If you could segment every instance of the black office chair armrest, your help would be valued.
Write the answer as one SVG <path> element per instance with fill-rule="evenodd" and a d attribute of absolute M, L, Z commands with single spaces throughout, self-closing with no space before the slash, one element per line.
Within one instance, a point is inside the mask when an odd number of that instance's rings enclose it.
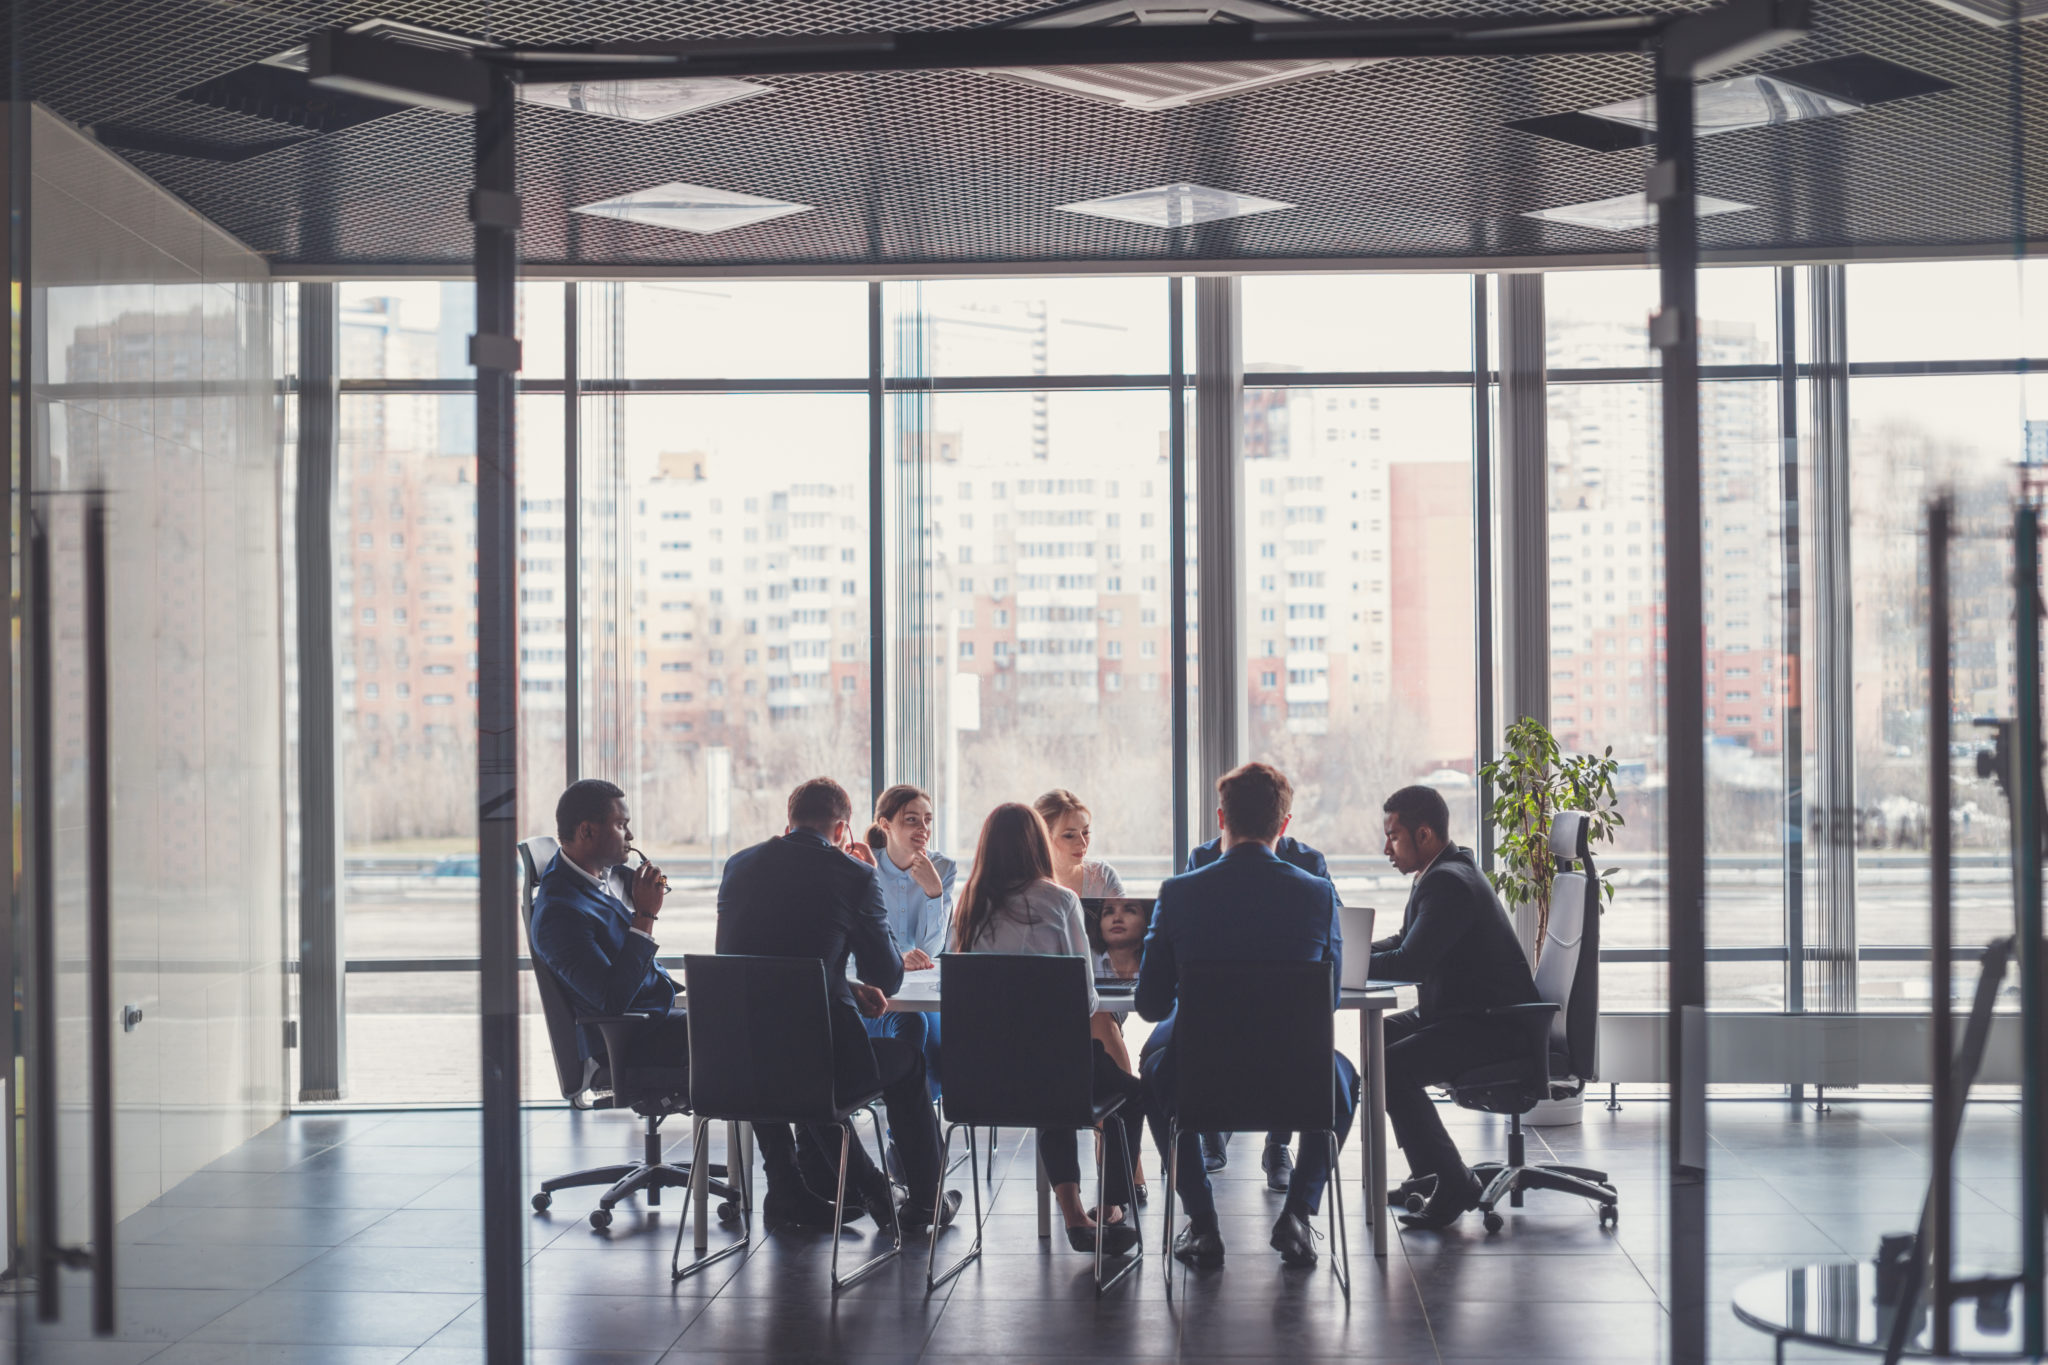
<path fill-rule="evenodd" d="M 612 1016 L 584 1016 L 577 1019 L 578 1025 L 592 1025 L 600 1030 L 606 1043 L 610 1073 L 615 1077 L 621 1074 L 627 1049 L 635 1037 L 655 1019 L 653 1012 L 638 1012 Z"/>
<path fill-rule="evenodd" d="M 1547 1088 L 1550 1080 L 1550 1021 L 1562 1008 L 1554 1002 L 1534 1001 L 1495 1007 L 1486 1010 L 1486 1017 L 1510 1022 L 1521 1021 L 1529 1027 L 1528 1040 L 1531 1051 L 1528 1060 L 1537 1083 Z"/>

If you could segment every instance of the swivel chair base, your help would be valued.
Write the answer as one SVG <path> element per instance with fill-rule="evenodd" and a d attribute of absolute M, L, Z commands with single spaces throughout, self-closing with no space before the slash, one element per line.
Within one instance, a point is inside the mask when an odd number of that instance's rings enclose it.
<path fill-rule="evenodd" d="M 611 1226 L 614 1206 L 635 1194 L 645 1192 L 647 1204 L 659 1204 L 662 1189 L 687 1189 L 691 1179 L 691 1167 L 663 1161 L 658 1118 L 648 1117 L 645 1124 L 642 1161 L 589 1169 L 545 1180 L 529 1202 L 536 1213 L 550 1209 L 554 1191 L 603 1185 L 610 1186 L 588 1217 L 593 1228 L 601 1231 Z M 710 1190 L 727 1203 L 720 1210 L 722 1218 L 732 1216 L 730 1210 L 745 1199 L 742 1194 L 715 1178 Z M 725 1177 L 728 1169 L 720 1164 L 709 1167 L 712 1177 Z"/>
<path fill-rule="evenodd" d="M 1504 1223 L 1495 1206 L 1504 1196 L 1512 1207 L 1522 1208 L 1524 1192 L 1531 1190 L 1549 1190 L 1578 1195 L 1598 1203 L 1601 1227 L 1618 1226 L 1618 1193 L 1605 1171 L 1562 1164 L 1528 1164 L 1525 1159 L 1525 1140 L 1519 1114 L 1511 1119 L 1508 1161 L 1477 1163 L 1471 1169 L 1481 1182 L 1483 1192 L 1478 1204 L 1487 1232 L 1498 1232 Z"/>

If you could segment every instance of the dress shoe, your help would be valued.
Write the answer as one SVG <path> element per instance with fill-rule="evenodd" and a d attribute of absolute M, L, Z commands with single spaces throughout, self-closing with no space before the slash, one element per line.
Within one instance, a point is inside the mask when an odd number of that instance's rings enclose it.
<path fill-rule="evenodd" d="M 1145 1182 L 1139 1181 L 1134 1188 L 1135 1201 L 1140 1205 L 1146 1205 L 1149 1200 L 1149 1189 Z"/>
<path fill-rule="evenodd" d="M 1317 1263 L 1318 1255 L 1314 1243 L 1314 1232 L 1302 1214 L 1291 1209 L 1283 1210 L 1273 1229 L 1269 1245 L 1280 1252 L 1284 1265 L 1300 1268 L 1312 1267 Z"/>
<path fill-rule="evenodd" d="M 1267 1189 L 1284 1193 L 1288 1190 L 1293 1170 L 1293 1164 L 1289 1147 L 1283 1143 L 1266 1145 L 1262 1157 L 1262 1165 L 1266 1175 Z"/>
<path fill-rule="evenodd" d="M 1200 1229 L 1191 1222 L 1176 1237 L 1172 1251 L 1175 1258 L 1190 1266 L 1198 1268 L 1220 1268 L 1224 1261 L 1224 1244 L 1218 1228 Z"/>
<path fill-rule="evenodd" d="M 1467 1172 L 1461 1181 L 1440 1182 L 1419 1213 L 1401 1215 L 1400 1221 L 1404 1227 L 1419 1230 L 1440 1230 L 1448 1226 L 1464 1213 L 1476 1207 L 1483 1192 L 1479 1179 Z"/>
<path fill-rule="evenodd" d="M 924 1229 L 930 1225 L 941 1231 L 951 1224 L 962 1203 L 962 1194 L 956 1190 L 948 1190 L 944 1196 L 935 1215 L 932 1209 L 906 1201 L 899 1207 L 898 1214 L 902 1227 L 906 1232 Z"/>
<path fill-rule="evenodd" d="M 1105 1255 L 1119 1258 L 1127 1254 L 1140 1242 L 1139 1230 L 1129 1224 L 1113 1224 L 1105 1226 L 1068 1226 L 1067 1231 L 1068 1239 L 1074 1250 L 1091 1255 L 1095 1253 L 1099 1238 Z"/>
<path fill-rule="evenodd" d="M 833 1226 L 833 1202 L 817 1195 L 806 1187 L 795 1190 L 780 1188 L 768 1191 L 762 1203 L 763 1219 L 768 1224 L 830 1232 Z M 844 1226 L 861 1218 L 866 1212 L 856 1201 L 848 1200 L 839 1225 Z"/>
<path fill-rule="evenodd" d="M 1213 1173 L 1222 1169 L 1228 1164 L 1227 1147 L 1229 1134 L 1201 1134 L 1199 1140 L 1205 1172 Z"/>
<path fill-rule="evenodd" d="M 1434 1193 L 1437 1181 L 1435 1175 L 1412 1175 L 1407 1179 L 1390 1189 L 1387 1199 L 1389 1207 L 1406 1210 L 1412 1196 L 1426 1200 Z"/>

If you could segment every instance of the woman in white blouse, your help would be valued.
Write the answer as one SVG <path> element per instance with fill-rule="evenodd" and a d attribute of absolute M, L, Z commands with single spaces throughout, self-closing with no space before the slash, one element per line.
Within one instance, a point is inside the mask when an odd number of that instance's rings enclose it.
<path fill-rule="evenodd" d="M 1074 892 L 1052 880 L 1053 856 L 1044 821 L 1032 807 L 1009 802 L 991 811 L 982 829 L 972 871 L 957 909 L 955 951 L 1091 957 L 1080 903 Z M 1080 1201 L 1078 1143 L 1073 1129 L 1041 1129 L 1037 1135 L 1038 1150 L 1066 1225 L 1071 1246 L 1092 1255 L 1100 1236 L 1105 1254 L 1124 1255 L 1134 1247 L 1139 1237 L 1129 1217 L 1131 1197 L 1121 1159 L 1108 1162 L 1106 1204 L 1101 1227 Z M 1094 1089 L 1098 1095 L 1122 1094 L 1127 1102 L 1108 1122 L 1121 1127 L 1125 1150 L 1135 1155 L 1142 1132 L 1142 1086 L 1104 1051 L 1104 1038 L 1115 1030 L 1095 991 L 1091 970 L 1089 977 Z"/>
<path fill-rule="evenodd" d="M 1053 880 L 1083 898 L 1122 897 L 1125 893 L 1119 874 L 1111 864 L 1087 856 L 1092 839 L 1091 812 L 1072 791 L 1056 788 L 1041 795 L 1032 805 L 1046 825 L 1051 845 L 1053 864 Z"/>

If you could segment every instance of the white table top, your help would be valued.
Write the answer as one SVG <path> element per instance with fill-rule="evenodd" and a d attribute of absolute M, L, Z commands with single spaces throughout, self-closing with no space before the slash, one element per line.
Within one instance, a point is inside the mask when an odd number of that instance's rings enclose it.
<path fill-rule="evenodd" d="M 936 1012 L 939 1008 L 939 968 L 905 973 L 902 985 L 890 1001 L 890 1010 L 900 1012 Z M 1337 1008 L 1341 1010 L 1385 1010 L 1393 1007 L 1396 1002 L 1394 983 L 1374 983 L 1367 990 L 1342 990 Z M 1103 995 L 1103 1006 L 1108 1009 L 1134 1008 L 1132 997 L 1124 995 Z"/>

